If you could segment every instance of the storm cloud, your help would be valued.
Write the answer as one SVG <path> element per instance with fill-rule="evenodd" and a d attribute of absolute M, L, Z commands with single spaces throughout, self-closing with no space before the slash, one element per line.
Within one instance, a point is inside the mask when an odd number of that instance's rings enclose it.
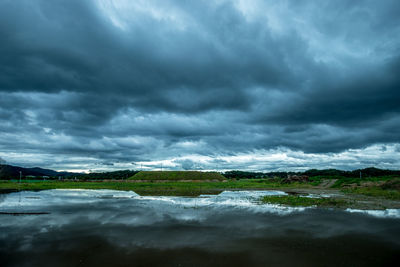
<path fill-rule="evenodd" d="M 400 168 L 400 44 L 399 1 L 323 1 L 224 1 L 110 1 L 104 0 L 78 1 L 4 0 L 0 4 L 0 155 L 8 162 L 65 169 L 89 169 L 97 166 L 134 167 L 144 163 L 150 168 L 162 162 L 171 168 L 223 169 L 238 168 L 258 170 L 287 168 L 298 169 L 310 167 L 336 167 L 347 168 L 373 166 Z"/>

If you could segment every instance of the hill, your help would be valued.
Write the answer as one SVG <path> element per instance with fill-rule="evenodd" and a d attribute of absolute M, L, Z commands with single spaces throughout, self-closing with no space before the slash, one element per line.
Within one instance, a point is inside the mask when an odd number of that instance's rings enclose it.
<path fill-rule="evenodd" d="M 140 171 L 140 172 L 129 178 L 129 180 L 222 180 L 227 179 L 220 174 L 216 172 L 210 172 L 190 171 Z"/>
<path fill-rule="evenodd" d="M 20 171 L 22 174 L 22 178 L 26 178 L 26 176 L 31 176 L 40 177 L 47 176 L 51 177 L 66 176 L 75 175 L 75 173 L 62 172 L 58 172 L 53 170 L 40 168 L 39 167 L 31 168 L 26 168 L 15 166 L 4 164 L 0 166 L 0 180 L 2 180 L 19 179 L 20 175 Z"/>
<path fill-rule="evenodd" d="M 113 180 L 111 179 L 120 180 L 126 179 L 138 173 L 138 171 L 132 170 L 122 170 L 118 171 L 106 172 L 92 173 L 76 175 L 77 179 L 84 180 Z"/>

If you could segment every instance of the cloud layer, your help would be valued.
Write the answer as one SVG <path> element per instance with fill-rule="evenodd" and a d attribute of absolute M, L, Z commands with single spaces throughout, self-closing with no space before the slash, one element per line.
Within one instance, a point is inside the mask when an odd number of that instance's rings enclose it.
<path fill-rule="evenodd" d="M 336 155 L 383 145 L 391 148 L 391 163 L 379 154 L 370 164 L 394 168 L 400 166 L 398 151 L 400 136 L 400 50 L 400 27 L 398 16 L 400 5 L 397 1 L 362 1 L 351 3 L 347 1 L 310 1 L 306 3 L 295 1 L 170 1 L 61 1 L 1 1 L 0 6 L 0 33 L 3 37 L 0 46 L 0 155 L 8 161 L 45 165 L 59 168 L 94 168 L 104 163 L 128 164 L 142 162 L 154 164 L 165 160 L 181 162 L 174 167 L 192 168 L 186 157 L 207 156 L 210 162 L 230 156 L 292 153 L 315 154 L 330 157 L 331 162 L 321 162 L 321 168 L 334 163 Z M 73 158 L 82 165 L 67 165 Z M 32 162 L 27 155 L 35 155 L 36 162 Z"/>

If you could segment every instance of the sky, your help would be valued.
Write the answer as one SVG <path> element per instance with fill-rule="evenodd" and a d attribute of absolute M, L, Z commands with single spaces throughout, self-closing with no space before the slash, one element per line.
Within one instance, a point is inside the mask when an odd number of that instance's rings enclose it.
<path fill-rule="evenodd" d="M 400 169 L 400 15 L 400 2 L 396 0 L 370 1 L 329 0 L 325 1 L 222 0 L 208 1 L 139 0 L 135 1 L 112 0 L 0 0 L 0 158 L 10 164 L 28 167 L 38 166 L 58 170 L 81 171 L 102 171 L 122 169 L 167 170 L 232 170 L 267 171 L 335 168 L 349 170 L 373 166 L 390 169 Z"/>

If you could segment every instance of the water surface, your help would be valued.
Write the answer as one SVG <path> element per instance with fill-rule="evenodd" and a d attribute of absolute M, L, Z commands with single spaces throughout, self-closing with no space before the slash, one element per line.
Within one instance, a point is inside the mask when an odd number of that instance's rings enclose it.
<path fill-rule="evenodd" d="M 0 195 L 0 246 L 0 266 L 268 266 L 309 266 L 313 265 L 324 266 L 361 266 L 391 265 L 400 259 L 400 210 L 372 211 L 342 210 L 308 208 L 296 208 L 259 204 L 257 198 L 266 195 L 284 195 L 279 191 L 227 191 L 217 195 L 203 195 L 199 197 L 142 197 L 133 192 L 106 190 L 47 190 L 36 192 L 26 191 Z"/>

